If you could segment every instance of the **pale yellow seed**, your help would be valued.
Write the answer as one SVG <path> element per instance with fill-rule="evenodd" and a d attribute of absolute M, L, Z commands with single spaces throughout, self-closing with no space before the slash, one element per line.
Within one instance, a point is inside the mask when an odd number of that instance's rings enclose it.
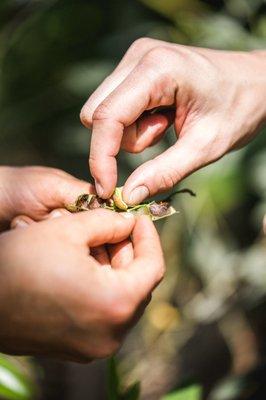
<path fill-rule="evenodd" d="M 117 187 L 115 190 L 113 195 L 112 198 L 114 202 L 115 206 L 121 210 L 122 210 L 126 211 L 128 208 L 127 204 L 123 201 L 122 195 L 122 191 L 123 187 Z"/>

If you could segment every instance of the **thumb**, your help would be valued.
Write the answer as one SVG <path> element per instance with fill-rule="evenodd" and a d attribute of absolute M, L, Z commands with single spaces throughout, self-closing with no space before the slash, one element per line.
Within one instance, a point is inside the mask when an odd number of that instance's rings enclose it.
<path fill-rule="evenodd" d="M 213 134 L 212 130 L 200 129 L 192 129 L 181 137 L 175 144 L 163 153 L 152 160 L 145 163 L 135 170 L 125 183 L 123 190 L 123 197 L 125 202 L 131 205 L 138 204 L 146 198 L 154 195 L 160 192 L 168 190 L 187 176 L 204 166 L 220 158 L 223 153 L 222 148 L 216 140 L 217 135 Z"/>
<path fill-rule="evenodd" d="M 54 209 L 55 208 L 63 207 L 67 204 L 72 203 L 76 200 L 79 195 L 85 193 L 96 193 L 93 185 L 87 182 L 78 179 L 69 175 L 59 177 L 57 184 L 55 184 L 51 193 L 51 202 L 53 203 L 50 208 Z"/>
<path fill-rule="evenodd" d="M 53 220 L 49 220 L 50 223 L 55 223 L 57 228 L 71 238 L 72 242 L 84 246 L 95 247 L 104 244 L 121 242 L 129 237 L 135 225 L 135 217 L 129 213 L 116 213 L 110 210 L 98 209 L 93 210 L 70 215 Z"/>

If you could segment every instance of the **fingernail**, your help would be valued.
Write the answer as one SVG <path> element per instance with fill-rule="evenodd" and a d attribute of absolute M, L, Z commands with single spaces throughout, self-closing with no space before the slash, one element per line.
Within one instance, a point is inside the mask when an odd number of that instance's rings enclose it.
<path fill-rule="evenodd" d="M 96 191 L 99 197 L 102 197 L 104 193 L 104 191 L 100 183 L 96 180 L 95 181 L 95 185 Z"/>
<path fill-rule="evenodd" d="M 29 225 L 25 220 L 19 219 L 15 221 L 14 226 L 16 228 L 24 228 L 29 226 Z"/>
<path fill-rule="evenodd" d="M 132 190 L 129 196 L 129 201 L 127 202 L 131 205 L 134 205 L 139 204 L 146 198 L 149 196 L 149 191 L 147 187 L 145 186 L 140 186 Z"/>
<path fill-rule="evenodd" d="M 127 219 L 132 219 L 136 217 L 131 213 L 129 212 L 121 212 L 120 215 Z"/>
<path fill-rule="evenodd" d="M 54 218 L 62 217 L 64 215 L 63 212 L 62 212 L 58 210 L 53 210 L 50 214 L 49 216 L 51 219 Z"/>

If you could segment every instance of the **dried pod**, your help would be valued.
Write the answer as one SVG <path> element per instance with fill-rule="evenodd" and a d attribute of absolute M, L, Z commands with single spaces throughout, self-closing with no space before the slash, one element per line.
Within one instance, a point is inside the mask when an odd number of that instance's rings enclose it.
<path fill-rule="evenodd" d="M 117 187 L 115 190 L 113 195 L 112 198 L 116 207 L 120 210 L 126 211 L 128 208 L 127 204 L 123 201 L 122 194 L 122 188 L 124 187 Z"/>
<path fill-rule="evenodd" d="M 136 215 L 146 215 L 151 216 L 148 203 L 143 205 L 140 205 L 136 207 L 130 208 L 126 211 Z"/>
<path fill-rule="evenodd" d="M 154 201 L 149 203 L 143 204 L 141 204 L 132 208 L 128 208 L 127 212 L 130 212 L 137 215 L 148 215 L 154 221 L 170 216 L 178 212 L 171 206 L 169 202 L 165 202 L 167 201 L 157 203 L 157 202 Z"/>
<path fill-rule="evenodd" d="M 151 203 L 149 209 L 150 209 L 150 213 L 154 216 L 162 216 L 167 214 L 170 206 L 170 203 L 166 201 L 164 201 L 157 203 L 155 202 Z"/>
<path fill-rule="evenodd" d="M 157 220 L 165 218 L 173 215 L 179 212 L 172 206 L 170 204 L 167 208 L 167 210 L 162 210 L 161 214 L 153 215 L 151 211 L 151 218 L 153 221 L 157 221 Z"/>
<path fill-rule="evenodd" d="M 96 196 L 93 196 L 88 206 L 89 211 L 90 210 L 99 208 L 103 208 L 106 204 L 104 200 L 95 195 Z"/>
<path fill-rule="evenodd" d="M 82 211 L 89 210 L 89 206 L 92 200 L 95 196 L 96 195 L 90 194 L 81 194 L 73 204 L 68 204 L 66 205 L 66 209 L 71 212 L 78 212 Z"/>
<path fill-rule="evenodd" d="M 176 192 L 171 195 L 163 201 L 158 202 L 154 201 L 149 202 L 140 204 L 135 206 L 129 206 L 123 201 L 122 194 L 122 187 L 116 188 L 112 197 L 105 200 L 101 198 L 94 194 L 83 194 L 78 197 L 74 204 L 69 204 L 65 207 L 71 212 L 77 212 L 91 210 L 99 208 L 104 208 L 112 210 L 118 212 L 124 211 L 139 215 L 148 215 L 154 221 L 173 215 L 177 212 L 173 206 L 171 206 L 171 200 L 173 196 L 178 193 L 188 193 L 193 196 L 195 196 L 195 193 L 188 189 L 183 189 Z"/>

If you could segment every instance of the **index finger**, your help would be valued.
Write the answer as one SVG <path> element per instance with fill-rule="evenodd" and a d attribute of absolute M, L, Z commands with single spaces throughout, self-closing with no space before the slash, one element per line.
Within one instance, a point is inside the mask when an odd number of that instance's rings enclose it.
<path fill-rule="evenodd" d="M 107 198 L 111 196 L 115 188 L 117 181 L 117 167 L 115 158 L 119 151 L 124 130 L 125 127 L 135 122 L 144 111 L 156 107 L 152 104 L 151 97 L 151 88 L 152 84 L 151 77 L 144 72 L 139 64 L 129 75 L 97 108 L 94 113 L 92 123 L 92 134 L 89 165 L 91 173 L 95 180 L 95 184 L 98 195 L 103 198 Z"/>

